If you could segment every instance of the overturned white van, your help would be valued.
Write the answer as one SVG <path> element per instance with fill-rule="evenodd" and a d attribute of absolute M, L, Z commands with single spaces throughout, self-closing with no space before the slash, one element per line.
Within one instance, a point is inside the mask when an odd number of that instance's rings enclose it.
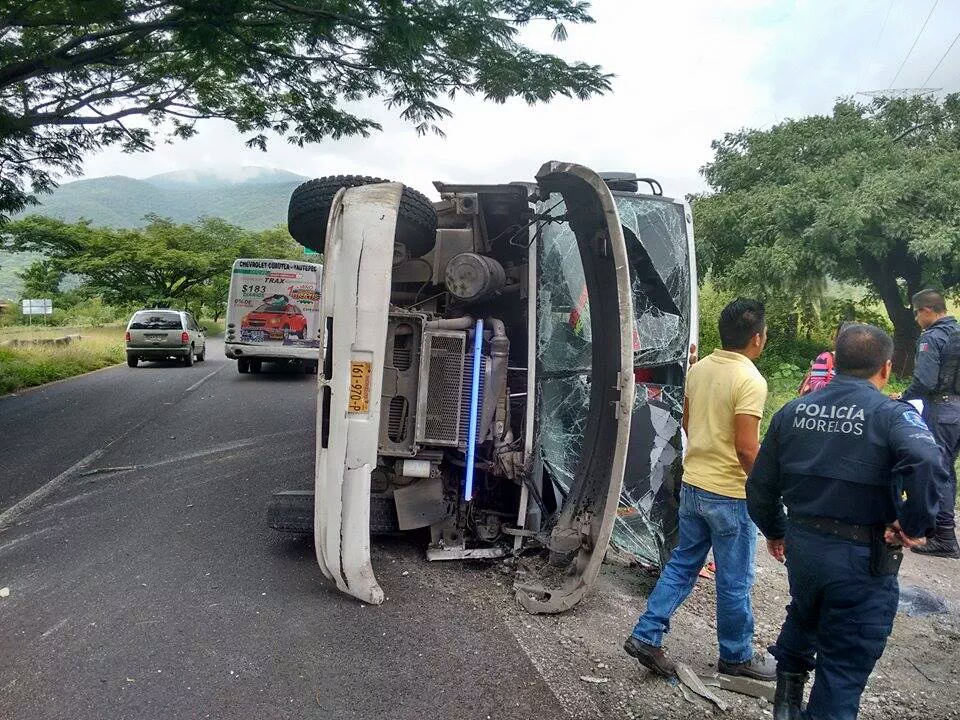
<path fill-rule="evenodd" d="M 318 563 L 340 589 L 372 604 L 384 600 L 370 558 L 370 533 L 430 527 L 430 559 L 481 558 L 540 548 L 547 562 L 517 578 L 517 600 L 531 612 L 559 612 L 574 606 L 594 582 L 612 535 L 621 548 L 655 564 L 663 561 L 674 544 L 682 446 L 680 423 L 689 349 L 696 340 L 696 289 L 690 212 L 684 203 L 663 197 L 657 183 L 622 173 L 601 175 L 574 163 L 549 162 L 536 174 L 536 182 L 495 185 L 434 184 L 442 199 L 436 204 L 401 184 L 353 176 L 329 177 L 303 184 L 291 197 L 289 227 L 297 241 L 325 255 L 321 309 L 321 352 L 315 489 L 276 494 L 269 517 L 275 529 L 314 533 Z"/>

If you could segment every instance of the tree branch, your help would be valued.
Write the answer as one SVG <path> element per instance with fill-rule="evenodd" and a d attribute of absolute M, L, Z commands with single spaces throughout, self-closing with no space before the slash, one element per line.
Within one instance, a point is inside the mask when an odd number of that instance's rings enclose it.
<path fill-rule="evenodd" d="M 900 141 L 916 131 L 925 128 L 935 125 L 935 122 L 931 121 L 926 123 L 919 123 L 909 128 L 898 135 L 893 139 L 893 142 L 896 143 Z"/>

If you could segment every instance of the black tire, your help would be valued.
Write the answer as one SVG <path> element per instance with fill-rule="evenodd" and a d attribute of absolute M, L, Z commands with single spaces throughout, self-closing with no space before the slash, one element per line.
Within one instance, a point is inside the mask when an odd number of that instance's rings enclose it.
<path fill-rule="evenodd" d="M 183 365 L 187 367 L 192 367 L 194 364 L 194 349 L 191 345 L 187 354 L 182 361 Z"/>
<path fill-rule="evenodd" d="M 319 253 L 323 253 L 329 212 L 334 197 L 341 187 L 353 187 L 389 181 L 374 177 L 345 175 L 323 177 L 305 182 L 295 189 L 290 199 L 288 209 L 288 230 L 298 243 Z M 427 253 L 434 246 L 437 223 L 436 211 L 428 198 L 415 190 L 405 186 L 401 198 L 395 241 L 405 245 L 411 257 L 419 257 Z"/>
<path fill-rule="evenodd" d="M 393 496 L 381 495 L 371 495 L 370 512 L 370 531 L 372 535 L 398 532 L 400 530 L 398 521 L 395 502 Z"/>
<path fill-rule="evenodd" d="M 310 490 L 290 490 L 274 493 L 268 508 L 268 525 L 276 531 L 309 534 L 313 534 L 314 506 L 314 493 Z M 393 533 L 399 531 L 395 502 L 392 496 L 380 495 L 371 495 L 370 512 L 370 535 Z"/>
<path fill-rule="evenodd" d="M 132 355 L 127 355 L 127 363 L 129 367 L 134 368 L 138 367 L 139 361 L 138 356 Z"/>
<path fill-rule="evenodd" d="M 274 493 L 268 506 L 267 513 L 267 521 L 270 528 L 282 532 L 313 534 L 314 512 L 314 492 L 307 490 L 287 490 Z"/>
<path fill-rule="evenodd" d="M 239 374 L 248 374 L 250 367 L 249 360 L 246 358 L 240 357 L 242 358 L 238 358 L 237 367 Z"/>
<path fill-rule="evenodd" d="M 260 373 L 262 369 L 262 361 L 258 359 L 254 359 L 250 361 L 250 371 L 253 373 Z"/>
<path fill-rule="evenodd" d="M 318 372 L 318 361 L 308 361 L 304 363 L 303 369 L 306 374 L 312 374 L 316 375 Z"/>
<path fill-rule="evenodd" d="M 196 355 L 196 358 L 197 362 L 204 362 L 205 360 L 205 345 L 204 348 L 201 352 Z"/>

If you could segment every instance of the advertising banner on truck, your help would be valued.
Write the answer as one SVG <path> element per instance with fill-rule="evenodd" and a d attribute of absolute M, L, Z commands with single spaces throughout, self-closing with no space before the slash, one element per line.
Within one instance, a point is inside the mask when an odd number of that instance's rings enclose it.
<path fill-rule="evenodd" d="M 236 328 L 236 342 L 244 344 L 298 348 L 318 348 L 318 318 L 320 294 L 318 284 L 319 265 L 295 261 L 252 259 L 239 259 L 234 264 L 229 295 L 228 321 Z"/>

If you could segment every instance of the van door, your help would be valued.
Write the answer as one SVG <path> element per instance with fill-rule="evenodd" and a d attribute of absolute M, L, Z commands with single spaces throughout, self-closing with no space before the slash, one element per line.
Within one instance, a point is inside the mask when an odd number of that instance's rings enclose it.
<path fill-rule="evenodd" d="M 537 305 L 534 436 L 539 439 L 534 458 L 546 486 L 552 475 L 564 475 L 562 482 L 550 483 L 550 488 L 565 488 L 554 496 L 556 509 L 549 535 L 550 562 L 539 577 L 518 581 L 516 599 L 528 612 L 559 613 L 574 606 L 595 582 L 614 527 L 626 463 L 634 395 L 633 353 L 634 321 L 630 269 L 623 230 L 614 196 L 596 172 L 575 164 L 552 162 L 543 165 L 536 178 L 540 190 L 539 225 L 535 232 Z"/>

